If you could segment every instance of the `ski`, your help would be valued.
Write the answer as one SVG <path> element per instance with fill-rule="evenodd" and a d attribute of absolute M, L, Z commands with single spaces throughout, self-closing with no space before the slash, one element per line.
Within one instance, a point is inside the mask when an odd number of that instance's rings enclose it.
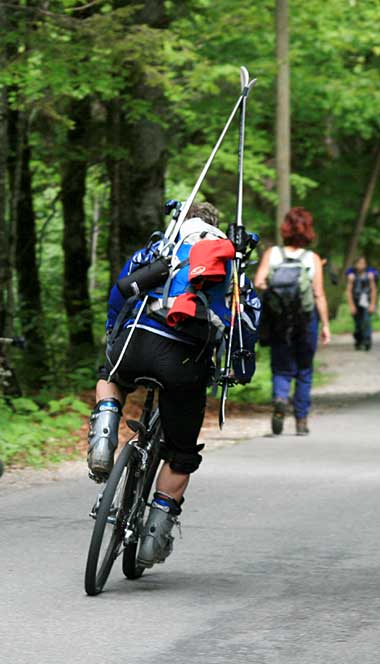
<path fill-rule="evenodd" d="M 247 68 L 242 66 L 240 70 L 241 94 L 239 106 L 240 112 L 238 158 L 238 180 L 236 214 L 235 223 L 230 226 L 228 235 L 235 246 L 236 254 L 233 265 L 233 291 L 231 301 L 231 321 L 225 359 L 225 364 L 220 383 L 222 387 L 219 414 L 219 426 L 221 430 L 225 422 L 225 410 L 229 386 L 235 383 L 230 377 L 232 362 L 232 345 L 235 326 L 236 322 L 240 347 L 238 352 L 241 358 L 243 373 L 245 372 L 245 368 L 241 314 L 240 291 L 243 285 L 244 275 L 242 271 L 243 262 L 247 246 L 247 235 L 243 223 L 242 215 L 243 207 L 243 181 L 246 105 L 248 96 L 258 79 L 249 80 L 249 74 Z"/>

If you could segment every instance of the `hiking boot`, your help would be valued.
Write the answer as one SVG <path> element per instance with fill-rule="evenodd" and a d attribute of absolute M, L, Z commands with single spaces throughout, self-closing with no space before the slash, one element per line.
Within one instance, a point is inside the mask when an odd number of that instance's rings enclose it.
<path fill-rule="evenodd" d="M 306 417 L 304 418 L 296 418 L 296 434 L 299 435 L 304 436 L 309 434 L 309 431 L 307 422 L 307 418 Z"/>
<path fill-rule="evenodd" d="M 118 444 L 118 430 L 121 413 L 121 406 L 118 400 L 113 398 L 105 398 L 98 402 L 90 417 L 90 425 L 88 437 L 89 446 L 88 449 L 87 461 L 90 472 L 89 476 L 97 482 L 106 481 L 113 467 L 114 459 L 114 453 Z"/>
<path fill-rule="evenodd" d="M 272 429 L 273 434 L 278 435 L 282 434 L 286 410 L 286 402 L 281 399 L 276 399 L 274 402 L 274 406 L 271 423 Z"/>
<path fill-rule="evenodd" d="M 371 349 L 371 341 L 367 341 L 369 342 L 365 342 L 364 347 L 365 350 L 368 351 Z"/>
<path fill-rule="evenodd" d="M 360 342 L 355 342 L 355 346 L 354 344 L 355 350 L 361 350 L 361 346 L 362 347 Z"/>
<path fill-rule="evenodd" d="M 155 492 L 147 521 L 143 529 L 141 542 L 137 557 L 137 564 L 149 568 L 158 563 L 164 562 L 173 550 L 173 544 L 174 538 L 171 533 L 174 525 L 179 525 L 178 516 L 181 512 L 179 505 L 174 499 L 162 496 Z"/>

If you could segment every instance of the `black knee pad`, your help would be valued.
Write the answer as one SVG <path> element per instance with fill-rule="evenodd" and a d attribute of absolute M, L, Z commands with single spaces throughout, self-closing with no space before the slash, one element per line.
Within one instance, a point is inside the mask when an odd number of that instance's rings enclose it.
<path fill-rule="evenodd" d="M 204 444 L 196 445 L 193 452 L 185 452 L 178 450 L 174 450 L 166 446 L 165 443 L 161 443 L 160 452 L 161 458 L 169 463 L 171 469 L 175 472 L 186 474 L 190 474 L 196 471 L 199 467 L 202 461 L 202 456 L 199 452 L 204 448 Z"/>

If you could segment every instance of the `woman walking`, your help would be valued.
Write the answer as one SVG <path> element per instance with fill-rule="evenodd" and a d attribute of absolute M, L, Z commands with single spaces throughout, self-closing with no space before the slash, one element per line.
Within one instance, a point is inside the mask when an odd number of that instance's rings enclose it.
<path fill-rule="evenodd" d="M 281 233 L 284 243 L 284 247 L 274 246 L 264 253 L 256 274 L 255 286 L 264 292 L 264 316 L 269 322 L 267 342 L 271 350 L 271 361 L 273 400 L 272 432 L 279 435 L 282 431 L 292 380 L 296 380 L 293 401 L 297 435 L 307 435 L 309 431 L 307 419 L 311 404 L 311 391 L 313 372 L 313 360 L 318 340 L 318 323 L 321 322 L 321 339 L 323 344 L 329 343 L 330 337 L 327 300 L 324 292 L 322 262 L 318 254 L 308 249 L 315 237 L 312 215 L 303 208 L 298 207 L 290 209 L 281 226 Z M 277 274 L 277 286 L 281 286 L 279 282 L 280 273 L 284 275 L 285 286 L 276 289 L 277 304 L 280 304 L 281 294 L 288 293 L 281 303 L 282 308 L 276 322 L 275 314 L 267 316 L 272 285 Z M 295 313 L 289 293 L 298 293 L 298 301 L 301 302 L 301 294 L 305 301 L 309 292 L 309 304 L 303 305 L 307 312 Z M 293 284 L 289 283 L 293 277 L 298 281 Z"/>

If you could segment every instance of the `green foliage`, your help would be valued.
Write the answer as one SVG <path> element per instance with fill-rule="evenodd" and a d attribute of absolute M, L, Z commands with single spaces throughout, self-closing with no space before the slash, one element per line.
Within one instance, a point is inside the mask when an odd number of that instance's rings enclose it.
<path fill-rule="evenodd" d="M 244 219 L 248 229 L 260 232 L 263 247 L 274 240 L 276 195 L 275 148 L 275 82 L 277 71 L 275 48 L 275 0 L 229 2 L 225 0 L 166 1 L 167 17 L 156 26 L 135 19 L 146 3 L 74 0 L 52 0 L 48 3 L 21 3 L 0 29 L 0 40 L 10 54 L 7 65 L 0 72 L 0 87 L 7 84 L 10 109 L 24 112 L 28 122 L 39 272 L 42 289 L 43 318 L 42 329 L 47 351 L 46 388 L 36 396 L 13 401 L 12 408 L 2 401 L 1 414 L 7 423 L 2 432 L 7 457 L 39 463 L 59 445 L 87 407 L 59 399 L 57 395 L 91 389 L 96 381 L 96 366 L 103 362 L 104 323 L 110 276 L 109 247 L 111 218 L 109 160 L 131 160 L 129 145 L 111 139 L 107 121 L 110 104 L 117 104 L 131 124 L 145 117 L 166 129 L 167 151 L 166 196 L 186 199 L 223 127 L 239 93 L 239 68 L 243 63 L 258 80 L 248 103 L 244 181 Z M 380 8 L 378 0 L 308 0 L 290 0 L 291 109 L 292 113 L 292 202 L 309 208 L 315 216 L 317 232 L 316 250 L 341 267 L 371 172 L 380 128 L 380 45 L 378 31 Z M 60 195 L 62 167 L 67 157 L 67 132 L 74 127 L 69 113 L 72 102 L 84 99 L 90 101 L 87 136 L 75 147 L 75 157 L 88 163 L 85 204 L 88 253 L 98 211 L 96 261 L 90 269 L 91 301 L 98 357 L 84 349 L 79 360 L 68 355 L 68 332 L 63 300 L 63 225 Z M 200 198 L 209 198 L 220 210 L 224 227 L 235 217 L 238 123 L 236 118 L 203 185 Z M 257 373 L 252 385 L 231 390 L 231 399 L 259 403 L 271 401 L 268 351 L 259 348 Z M 379 266 L 380 236 L 380 195 L 378 186 L 359 247 L 375 268 Z M 26 394 L 34 394 L 34 376 L 29 375 L 21 351 L 14 350 L 12 356 Z M 351 330 L 351 319 L 343 306 L 332 331 Z M 140 81 L 151 91 L 161 90 L 160 101 L 140 93 Z M 22 334 L 16 303 L 15 332 Z M 340 299 L 340 290 L 331 288 L 334 299 Z"/>
<path fill-rule="evenodd" d="M 331 323 L 331 331 L 333 334 L 352 333 L 354 326 L 352 317 L 348 306 L 346 303 L 342 303 L 338 310 L 337 316 Z"/>
<path fill-rule="evenodd" d="M 75 446 L 77 438 L 74 433 L 82 425 L 82 416 L 88 415 L 88 406 L 74 396 L 68 396 L 62 399 L 49 401 L 45 407 L 41 408 L 34 400 L 26 398 L 14 399 L 10 402 L 0 398 L 0 416 L 2 424 L 0 435 L 0 457 L 8 464 L 15 464 L 41 466 L 49 462 L 75 456 Z M 72 451 L 68 452 L 71 447 Z"/>

